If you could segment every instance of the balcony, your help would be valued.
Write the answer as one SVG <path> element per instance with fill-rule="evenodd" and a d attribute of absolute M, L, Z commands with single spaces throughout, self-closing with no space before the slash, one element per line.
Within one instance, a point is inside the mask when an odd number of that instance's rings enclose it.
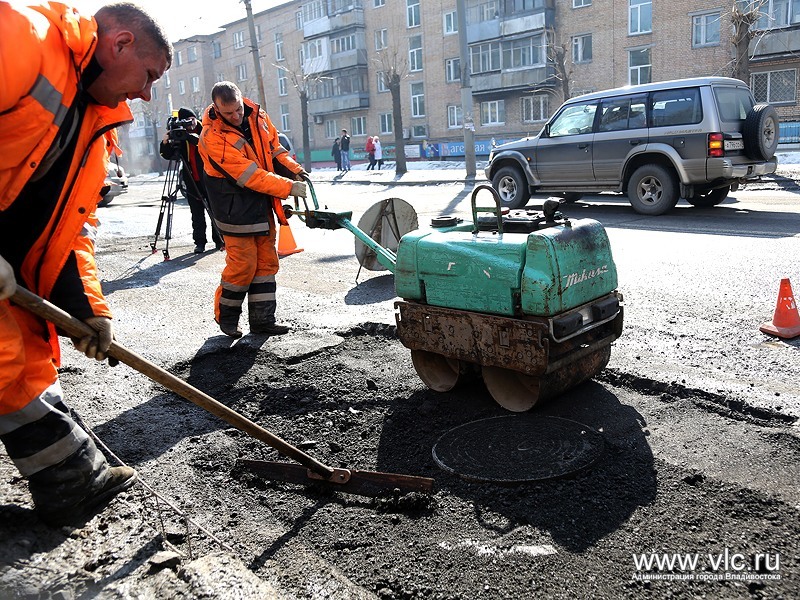
<path fill-rule="evenodd" d="M 365 49 L 357 49 L 330 55 L 330 70 L 334 71 L 347 68 L 361 66 L 367 67 L 368 63 L 367 52 Z"/>
<path fill-rule="evenodd" d="M 526 90 L 543 83 L 547 77 L 547 68 L 545 64 L 527 69 L 474 75 L 471 76 L 472 94 L 476 95 L 516 90 Z"/>
<path fill-rule="evenodd" d="M 308 110 L 310 114 L 326 114 L 344 111 L 369 108 L 369 93 L 365 91 L 356 93 L 341 95 L 315 100 L 309 100 L 308 105 Z"/>
<path fill-rule="evenodd" d="M 786 28 L 766 30 L 764 35 L 758 35 L 750 42 L 749 51 L 753 60 L 763 59 L 773 56 L 794 55 L 800 52 L 800 27 L 796 26 Z"/>
<path fill-rule="evenodd" d="M 307 39 L 349 28 L 359 27 L 363 28 L 365 24 L 363 8 L 355 6 L 348 10 L 343 10 L 333 15 L 329 15 L 303 24 L 303 28 L 304 38 Z"/>

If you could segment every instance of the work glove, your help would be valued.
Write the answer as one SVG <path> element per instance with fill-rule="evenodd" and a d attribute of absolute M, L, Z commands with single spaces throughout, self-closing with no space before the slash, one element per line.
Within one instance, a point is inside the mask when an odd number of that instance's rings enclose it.
<path fill-rule="evenodd" d="M 0 256 L 0 300 L 6 299 L 12 296 L 16 290 L 16 282 L 13 269 L 9 263 Z"/>
<path fill-rule="evenodd" d="M 114 338 L 113 326 L 110 318 L 104 317 L 89 317 L 83 321 L 96 331 L 96 335 L 87 335 L 81 338 L 73 338 L 72 340 L 74 345 L 77 350 L 85 354 L 87 357 L 102 361 L 106 358 L 109 348 Z M 109 363 L 112 367 L 119 362 L 110 358 Z"/>
<path fill-rule="evenodd" d="M 309 177 L 309 175 L 307 171 L 304 170 L 306 169 L 300 169 L 302 170 L 295 175 L 296 180 L 301 181 L 303 177 Z"/>
<path fill-rule="evenodd" d="M 304 198 L 308 197 L 307 196 L 307 183 L 300 181 L 293 182 L 290 194 L 292 196 Z"/>

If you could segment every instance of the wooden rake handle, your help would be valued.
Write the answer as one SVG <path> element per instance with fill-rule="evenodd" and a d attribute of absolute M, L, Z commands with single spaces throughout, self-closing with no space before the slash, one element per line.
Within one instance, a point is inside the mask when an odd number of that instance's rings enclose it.
<path fill-rule="evenodd" d="M 335 472 L 333 468 L 324 464 L 196 388 L 134 352 L 113 341 L 107 354 L 139 372 L 254 438 L 260 440 L 284 455 L 300 463 L 315 473 L 326 479 L 330 478 Z M 26 289 L 18 286 L 11 300 L 19 306 L 52 323 L 72 337 L 80 338 L 90 335 L 96 335 L 96 331 L 83 322 Z"/>

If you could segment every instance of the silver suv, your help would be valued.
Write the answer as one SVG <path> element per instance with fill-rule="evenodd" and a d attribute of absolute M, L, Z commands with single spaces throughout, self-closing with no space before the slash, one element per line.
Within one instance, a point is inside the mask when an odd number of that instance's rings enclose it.
<path fill-rule="evenodd" d="M 507 208 L 519 208 L 525 205 L 533 192 L 544 192 L 563 197 L 568 202 L 579 200 L 584 194 L 605 191 L 626 193 L 634 210 L 645 215 L 660 215 L 672 209 L 681 197 L 697 207 L 710 207 L 720 203 L 741 184 L 775 172 L 777 165 L 774 155 L 778 142 L 779 119 L 776 110 L 769 104 L 756 104 L 748 87 L 740 80 L 721 77 L 704 77 L 632 86 L 579 96 L 565 102 L 536 136 L 504 144 L 492 150 L 485 173 Z"/>

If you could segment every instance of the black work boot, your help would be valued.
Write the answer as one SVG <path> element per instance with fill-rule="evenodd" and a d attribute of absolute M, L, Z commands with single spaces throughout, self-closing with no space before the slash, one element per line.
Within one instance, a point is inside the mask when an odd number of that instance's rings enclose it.
<path fill-rule="evenodd" d="M 291 330 L 288 326 L 276 324 L 275 319 L 276 304 L 273 300 L 263 302 L 253 302 L 248 304 L 248 314 L 249 318 L 250 332 L 255 334 L 276 335 L 282 335 L 287 333 Z"/>
<path fill-rule="evenodd" d="M 220 329 L 224 334 L 234 338 L 241 338 L 243 334 L 238 324 L 241 311 L 229 306 L 220 305 L 219 318 L 218 322 Z"/>
<path fill-rule="evenodd" d="M 88 519 L 120 492 L 131 487 L 137 480 L 136 470 L 127 466 L 109 467 L 105 458 L 99 451 L 92 440 L 87 440 L 76 453 L 61 462 L 29 476 L 29 486 L 38 515 L 47 525 L 56 526 L 75 524 Z"/>

